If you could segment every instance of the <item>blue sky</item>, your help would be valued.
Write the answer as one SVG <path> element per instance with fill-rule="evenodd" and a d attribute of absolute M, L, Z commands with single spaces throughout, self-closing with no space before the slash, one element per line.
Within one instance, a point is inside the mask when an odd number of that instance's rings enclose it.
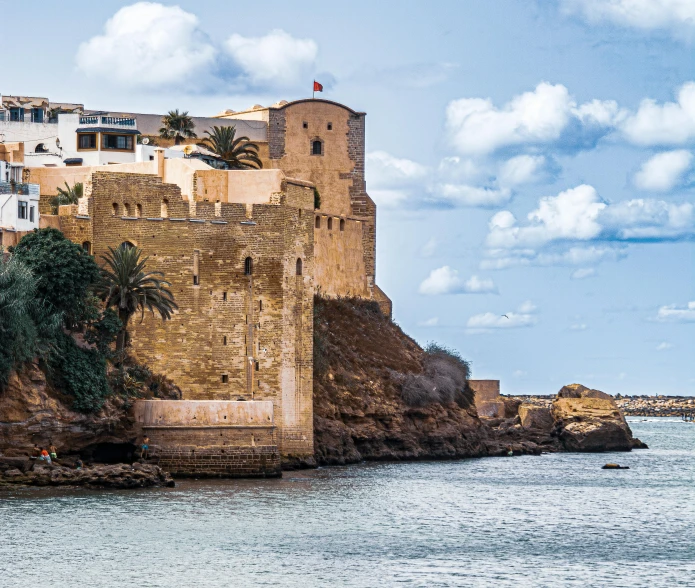
<path fill-rule="evenodd" d="M 182 108 L 199 115 L 309 96 L 314 76 L 326 86 L 325 97 L 368 112 L 368 190 L 379 205 L 377 280 L 394 301 L 394 319 L 421 343 L 433 340 L 455 348 L 472 361 L 474 378 L 501 378 L 504 393 L 553 393 L 564 384 L 577 381 L 614 394 L 695 394 L 695 198 L 692 191 L 695 179 L 695 2 L 688 0 L 503 0 L 353 2 L 349 6 L 328 2 L 265 2 L 256 12 L 247 4 L 227 2 L 130 3 L 62 1 L 42 3 L 42 11 L 26 26 L 2 26 L 4 47 L 22 47 L 3 63 L 0 91 L 83 103 L 92 108 L 153 112 Z M 16 4 L 0 0 L 0 18 L 8 18 Z"/>

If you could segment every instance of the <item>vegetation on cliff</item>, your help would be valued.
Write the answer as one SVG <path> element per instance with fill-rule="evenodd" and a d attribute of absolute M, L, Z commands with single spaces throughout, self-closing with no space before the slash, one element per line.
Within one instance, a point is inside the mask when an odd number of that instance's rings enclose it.
<path fill-rule="evenodd" d="M 110 287 L 94 258 L 55 229 L 40 229 L 26 235 L 8 256 L 0 255 L 0 392 L 7 386 L 12 370 L 20 370 L 37 358 L 38 368 L 46 374 L 49 385 L 72 399 L 72 409 L 87 413 L 101 409 L 107 397 L 114 393 L 129 396 L 140 395 L 144 389 L 156 394 L 171 388 L 165 380 L 152 374 L 145 367 L 136 365 L 125 353 L 123 346 L 114 353 L 113 345 L 118 335 L 123 333 L 127 321 L 139 306 L 145 308 L 162 307 L 165 315 L 175 307 L 172 294 L 162 294 L 160 280 L 147 282 L 147 297 L 141 289 L 132 289 L 122 297 L 129 303 L 122 320 L 110 307 L 113 302 L 106 294 Z M 136 272 L 126 272 L 127 277 L 149 279 L 144 271 L 144 261 L 135 264 Z M 96 297 L 95 292 L 102 293 L 103 299 Z"/>

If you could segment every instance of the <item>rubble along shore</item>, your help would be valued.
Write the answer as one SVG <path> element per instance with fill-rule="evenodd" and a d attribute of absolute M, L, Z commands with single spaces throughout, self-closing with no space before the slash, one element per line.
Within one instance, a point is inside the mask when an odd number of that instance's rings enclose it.
<path fill-rule="evenodd" d="M 695 398 L 685 396 L 627 396 L 615 395 L 614 399 L 618 407 L 625 416 L 676 417 L 680 417 L 684 414 L 695 414 Z M 550 408 L 555 395 L 517 395 L 515 396 L 504 396 L 504 398 L 515 399 L 531 405 Z"/>
<path fill-rule="evenodd" d="M 175 483 L 171 476 L 157 465 L 136 463 L 132 464 L 96 465 L 78 469 L 44 461 L 21 457 L 0 457 L 0 488 L 15 486 L 81 486 L 91 488 L 130 489 L 156 487 L 174 487 Z"/>

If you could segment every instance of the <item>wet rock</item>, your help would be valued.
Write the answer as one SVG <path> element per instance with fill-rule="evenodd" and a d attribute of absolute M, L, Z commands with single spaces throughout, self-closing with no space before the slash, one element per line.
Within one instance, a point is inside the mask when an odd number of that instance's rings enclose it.
<path fill-rule="evenodd" d="M 2 480 L 5 484 L 11 484 L 37 486 L 78 486 L 121 489 L 128 489 L 154 487 L 174 487 L 174 482 L 169 474 L 156 465 L 146 464 L 133 464 L 98 465 L 84 468 L 79 470 L 42 462 L 34 464 L 32 468 L 25 473 L 18 469 L 7 470 L 4 474 Z"/>

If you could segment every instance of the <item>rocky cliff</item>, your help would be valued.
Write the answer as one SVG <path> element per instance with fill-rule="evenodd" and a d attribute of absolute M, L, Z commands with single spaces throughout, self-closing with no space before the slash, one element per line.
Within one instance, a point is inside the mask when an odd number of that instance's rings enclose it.
<path fill-rule="evenodd" d="M 430 459 L 481 456 L 499 453 L 503 450 L 488 427 L 478 419 L 474 407 L 462 409 L 455 403 L 443 405 L 438 403 L 418 407 L 408 406 L 401 397 L 401 385 L 406 374 L 422 374 L 424 350 L 394 323 L 382 315 L 375 303 L 347 299 L 335 300 L 317 299 L 315 309 L 315 344 L 314 419 L 316 460 L 320 464 L 342 464 L 368 460 Z"/>

